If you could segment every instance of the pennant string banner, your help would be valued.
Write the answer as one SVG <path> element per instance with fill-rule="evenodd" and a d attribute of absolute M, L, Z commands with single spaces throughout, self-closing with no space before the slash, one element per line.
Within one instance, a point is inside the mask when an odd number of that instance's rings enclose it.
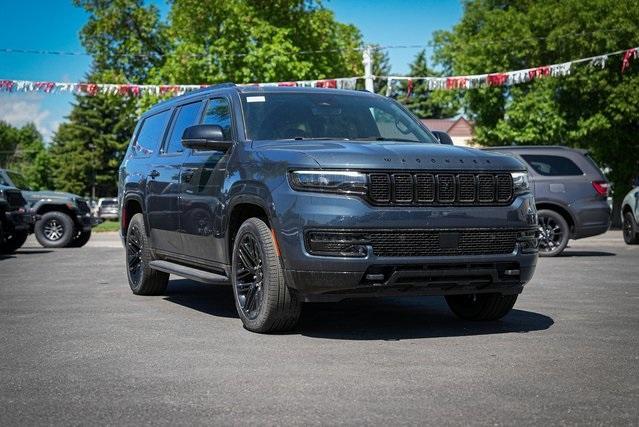
<path fill-rule="evenodd" d="M 559 77 L 569 75 L 574 64 L 588 63 L 593 67 L 604 69 L 610 56 L 622 55 L 621 73 L 627 72 L 633 60 L 639 59 L 639 47 L 628 49 L 562 63 L 506 72 L 461 76 L 445 76 L 441 77 L 425 76 L 369 76 L 374 79 L 387 81 L 386 96 L 391 96 L 396 86 L 402 81 L 407 81 L 406 96 L 412 96 L 415 82 L 425 82 L 428 90 L 445 90 L 470 89 L 487 86 L 492 87 L 516 85 L 548 77 Z M 0 80 L 0 93 L 7 92 L 74 93 L 91 95 L 108 94 L 127 96 L 140 96 L 144 94 L 173 96 L 208 87 L 213 85 L 147 85 L 91 83 L 72 83 L 41 81 L 11 80 Z M 275 86 L 312 87 L 343 89 L 355 89 L 357 81 L 366 77 L 347 77 L 341 78 L 267 83 L 256 83 L 240 84 L 239 86 L 271 87 Z"/>

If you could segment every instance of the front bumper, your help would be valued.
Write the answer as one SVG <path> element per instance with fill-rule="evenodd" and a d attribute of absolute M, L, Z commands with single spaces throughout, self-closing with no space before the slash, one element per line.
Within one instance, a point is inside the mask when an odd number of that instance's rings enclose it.
<path fill-rule="evenodd" d="M 532 277 L 536 265 L 537 253 L 525 253 L 519 245 L 510 253 L 485 255 L 391 256 L 377 257 L 370 246 L 364 257 L 319 256 L 310 254 L 305 243 L 305 232 L 309 230 L 390 229 L 452 230 L 482 229 L 501 230 L 533 230 L 537 225 L 536 211 L 533 197 L 528 194 L 517 197 L 510 206 L 426 207 L 373 207 L 357 197 L 295 192 L 284 185 L 273 194 L 274 200 L 273 206 L 280 208 L 272 218 L 288 284 L 299 291 L 305 300 L 337 300 L 355 296 L 419 294 L 442 295 L 465 293 L 496 292 L 507 294 L 518 294 Z"/>
<path fill-rule="evenodd" d="M 6 212 L 5 215 L 4 221 L 7 226 L 14 231 L 29 231 L 35 220 L 37 216 L 30 211 L 22 209 L 24 210 L 18 210 Z"/>

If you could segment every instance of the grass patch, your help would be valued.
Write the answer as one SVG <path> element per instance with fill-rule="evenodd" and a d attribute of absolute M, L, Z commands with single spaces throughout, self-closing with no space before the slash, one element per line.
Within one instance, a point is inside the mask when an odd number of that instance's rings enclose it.
<path fill-rule="evenodd" d="M 112 232 L 119 231 L 120 227 L 119 221 L 117 220 L 106 220 L 92 229 L 93 232 Z"/>

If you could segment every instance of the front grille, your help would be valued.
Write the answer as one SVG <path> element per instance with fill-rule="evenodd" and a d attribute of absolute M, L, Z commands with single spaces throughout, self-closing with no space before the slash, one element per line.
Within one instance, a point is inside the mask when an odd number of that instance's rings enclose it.
<path fill-rule="evenodd" d="M 405 172 L 387 173 L 375 172 L 369 174 L 369 182 L 368 197 L 372 203 L 380 205 L 406 204 L 425 205 L 453 205 L 457 204 L 474 205 L 509 204 L 513 198 L 512 179 L 510 173 L 477 173 L 449 172 L 432 174 L 428 173 L 409 173 Z"/>
<path fill-rule="evenodd" d="M 20 191 L 16 191 L 8 190 L 4 192 L 6 193 L 5 194 L 8 205 L 12 208 L 16 208 L 23 207 L 26 205 L 26 201 L 22 195 Z"/>
<path fill-rule="evenodd" d="M 513 230 L 465 230 L 460 230 L 378 230 L 370 231 L 365 233 L 373 249 L 374 254 L 378 256 L 393 257 L 459 255 L 508 254 L 514 251 L 519 231 Z"/>
<path fill-rule="evenodd" d="M 81 199 L 76 199 L 76 204 L 80 212 L 84 213 L 88 213 L 91 211 L 87 202 Z"/>

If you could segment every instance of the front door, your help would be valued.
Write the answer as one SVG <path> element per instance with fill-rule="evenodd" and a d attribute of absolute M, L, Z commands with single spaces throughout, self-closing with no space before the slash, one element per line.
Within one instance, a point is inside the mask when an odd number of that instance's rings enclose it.
<path fill-rule="evenodd" d="M 232 150 L 227 152 L 192 150 L 183 164 L 181 174 L 182 191 L 181 198 L 181 225 L 184 253 L 196 262 L 211 264 L 220 264 L 224 262 L 222 258 L 224 253 L 224 240 L 221 228 L 221 215 L 222 203 L 221 199 L 226 172 L 227 160 Z M 233 138 L 231 125 L 232 121 L 230 103 L 227 98 L 214 98 L 207 102 L 201 124 L 219 125 L 223 130 L 225 139 L 229 140 Z"/>

